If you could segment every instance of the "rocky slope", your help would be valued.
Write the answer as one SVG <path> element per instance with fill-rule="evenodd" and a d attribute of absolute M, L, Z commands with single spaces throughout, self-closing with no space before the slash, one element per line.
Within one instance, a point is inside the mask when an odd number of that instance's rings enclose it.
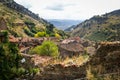
<path fill-rule="evenodd" d="M 99 41 L 106 41 L 104 40 L 111 41 L 120 40 L 120 35 L 119 37 L 120 33 L 119 35 L 120 31 L 120 21 L 119 23 L 120 19 L 120 10 L 116 10 L 109 13 L 107 13 L 105 14 L 100 16 L 98 15 L 93 17 L 88 20 L 86 20 L 83 22 L 79 24 L 75 27 L 73 31 L 71 31 L 71 35 L 74 36 L 79 36 L 90 40 Z"/>

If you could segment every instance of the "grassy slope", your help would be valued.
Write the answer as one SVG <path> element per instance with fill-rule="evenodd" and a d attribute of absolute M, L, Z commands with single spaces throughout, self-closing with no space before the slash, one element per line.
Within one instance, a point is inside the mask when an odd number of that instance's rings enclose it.
<path fill-rule="evenodd" d="M 25 33 L 24 28 L 26 27 L 31 33 L 35 34 L 32 32 L 31 31 L 29 27 L 30 26 L 25 25 L 25 22 L 28 21 L 35 24 L 35 26 L 34 27 L 38 30 L 44 30 L 45 29 L 45 25 L 42 23 L 36 20 L 35 20 L 32 18 L 26 15 L 20 13 L 15 10 L 9 8 L 5 6 L 1 3 L 0 4 L 0 17 L 2 17 L 6 20 L 9 30 L 10 33 L 15 36 L 15 35 L 24 37 L 28 37 L 29 36 Z M 12 25 L 13 23 L 14 23 L 18 25 Z M 17 24 L 17 23 L 20 23 L 22 25 Z"/>
<path fill-rule="evenodd" d="M 120 10 L 116 11 L 115 11 L 111 13 L 110 13 L 100 16 L 95 16 L 88 20 L 87 20 L 80 24 L 73 30 L 71 34 L 73 35 L 71 36 L 78 36 L 86 38 L 91 40 L 98 41 L 103 41 L 107 40 L 109 41 L 120 40 L 120 35 L 119 37 L 120 29 L 120 21 L 119 23 L 120 19 L 120 15 L 119 12 Z M 116 12 L 118 13 L 115 13 Z"/>

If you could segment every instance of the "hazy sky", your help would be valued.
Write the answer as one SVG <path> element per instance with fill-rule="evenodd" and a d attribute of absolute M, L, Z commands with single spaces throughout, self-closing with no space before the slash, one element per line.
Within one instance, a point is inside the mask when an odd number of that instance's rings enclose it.
<path fill-rule="evenodd" d="M 81 20 L 88 19 L 93 16 L 96 15 L 100 15 L 105 13 L 110 12 L 117 9 L 120 9 L 120 0 L 14 0 L 18 3 L 23 5 L 27 8 L 35 13 L 39 14 L 40 17 L 47 19 L 72 19 Z"/>

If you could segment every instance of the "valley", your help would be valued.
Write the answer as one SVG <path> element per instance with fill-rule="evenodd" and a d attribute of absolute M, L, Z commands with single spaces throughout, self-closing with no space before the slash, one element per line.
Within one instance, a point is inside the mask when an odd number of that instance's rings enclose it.
<path fill-rule="evenodd" d="M 40 17 L 36 14 L 29 10 L 23 6 L 17 3 L 13 0 L 0 0 L 0 56 L 0 80 L 119 80 L 120 78 L 120 40 L 119 36 L 120 22 L 120 10 L 116 10 L 102 15 L 93 16 L 93 17 L 89 19 L 84 21 L 76 20 L 58 20 L 56 19 L 46 20 Z"/>
<path fill-rule="evenodd" d="M 62 20 L 58 19 L 48 19 L 48 21 L 54 25 L 59 29 L 64 30 L 74 25 L 76 25 L 80 23 L 81 22 L 83 21 L 81 20 L 64 20 L 60 19 Z"/>

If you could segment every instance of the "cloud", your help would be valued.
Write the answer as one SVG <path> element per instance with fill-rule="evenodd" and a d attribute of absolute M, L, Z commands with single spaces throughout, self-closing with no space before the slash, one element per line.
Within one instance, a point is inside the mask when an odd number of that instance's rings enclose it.
<path fill-rule="evenodd" d="M 60 4 L 56 4 L 58 5 L 47 6 L 45 9 L 49 10 L 58 11 L 63 11 L 64 10 L 64 6 Z"/>
<path fill-rule="evenodd" d="M 28 4 L 23 4 L 25 8 L 29 8 L 28 9 L 32 7 L 32 5 Z"/>
<path fill-rule="evenodd" d="M 52 3 L 54 4 L 50 4 L 48 7 L 48 5 L 44 8 L 48 10 L 59 11 L 64 11 L 65 9 L 66 8 L 71 6 L 75 6 L 75 4 L 67 3 L 68 4 L 62 3 Z"/>
<path fill-rule="evenodd" d="M 15 0 L 16 2 L 22 5 L 26 8 L 28 8 L 28 9 L 32 7 L 32 6 L 29 2 L 28 0 Z"/>
<path fill-rule="evenodd" d="M 95 15 L 99 15 L 110 12 L 117 9 L 120 9 L 120 0 L 91 0 L 93 1 L 89 0 L 14 0 L 18 3 L 25 6 L 27 8 L 35 13 L 38 13 L 40 17 L 47 19 L 49 18 L 50 19 L 87 19 Z"/>

